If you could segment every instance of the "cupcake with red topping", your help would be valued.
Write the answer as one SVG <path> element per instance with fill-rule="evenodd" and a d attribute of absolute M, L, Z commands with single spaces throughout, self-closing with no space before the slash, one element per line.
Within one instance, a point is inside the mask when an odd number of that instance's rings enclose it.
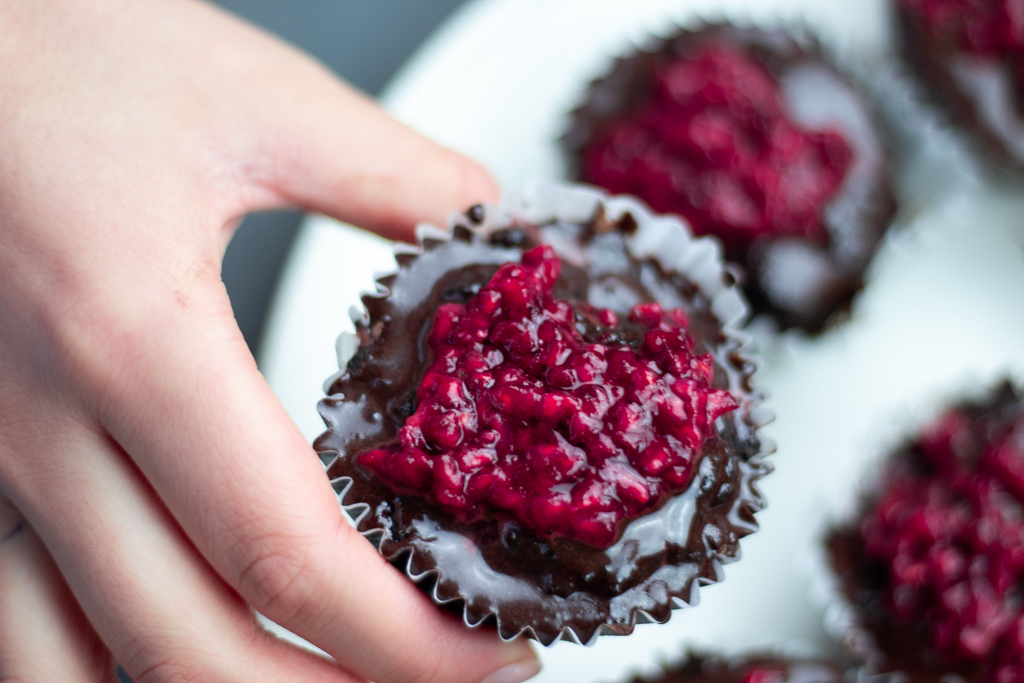
<path fill-rule="evenodd" d="M 846 680 L 842 669 L 834 662 L 822 659 L 796 658 L 773 653 L 754 654 L 742 657 L 730 657 L 693 653 L 688 655 L 682 664 L 669 668 L 654 678 L 633 678 L 630 683 L 842 683 Z"/>
<path fill-rule="evenodd" d="M 342 372 L 331 380 L 319 409 L 329 428 L 316 442 L 345 506 L 355 512 L 360 531 L 379 543 L 382 554 L 428 588 L 439 603 L 458 601 L 468 624 L 493 623 L 506 640 L 524 632 L 547 644 L 560 637 L 587 643 L 600 632 L 630 633 L 638 619 L 667 620 L 671 609 L 695 598 L 697 586 L 720 579 L 721 564 L 737 557 L 739 539 L 757 529 L 752 514 L 764 505 L 753 483 L 768 471 L 757 434 L 759 393 L 749 384 L 754 365 L 743 355 L 744 340 L 726 324 L 743 317 L 743 301 L 723 270 L 715 245 L 691 237 L 678 220 L 653 215 L 637 202 L 570 187 L 540 187 L 505 207 L 475 207 L 454 220 L 451 232 L 423 231 L 420 249 L 398 254 L 399 271 L 379 281 L 380 292 L 364 296 L 355 337 L 348 338 Z"/>
<path fill-rule="evenodd" d="M 951 115 L 955 122 L 969 130 L 990 161 L 1001 167 L 1024 169 L 1024 7 L 1014 0 L 894 0 L 903 53 L 939 103 Z"/>
<path fill-rule="evenodd" d="M 572 112 L 569 129 L 563 140 L 573 177 L 614 192 L 637 195 L 657 211 L 683 216 L 697 235 L 715 235 L 723 242 L 727 259 L 741 266 L 745 289 L 755 314 L 765 314 L 781 329 L 796 327 L 817 333 L 846 311 L 854 294 L 862 287 L 864 272 L 895 212 L 884 142 L 868 105 L 856 87 L 823 57 L 815 41 L 802 33 L 763 30 L 720 24 L 681 31 L 650 48 L 616 61 L 607 75 L 591 83 L 583 105 Z"/>
<path fill-rule="evenodd" d="M 1007 383 L 985 401 L 959 405 L 922 432 L 920 436 L 888 459 L 875 491 L 865 500 L 857 520 L 833 531 L 826 541 L 830 559 L 851 616 L 852 630 L 843 638 L 879 672 L 899 672 L 913 681 L 962 680 L 981 683 L 1008 683 L 1024 679 L 1024 410 L 1019 393 Z"/>

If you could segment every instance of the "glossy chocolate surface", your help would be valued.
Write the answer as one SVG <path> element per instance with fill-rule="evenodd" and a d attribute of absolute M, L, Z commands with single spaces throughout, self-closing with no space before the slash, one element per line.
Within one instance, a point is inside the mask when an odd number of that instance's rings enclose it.
<path fill-rule="evenodd" d="M 425 241 L 422 254 L 402 257 L 397 275 L 381 280 L 390 293 L 363 298 L 369 315 L 359 326 L 360 346 L 343 375 L 334 382 L 319 409 L 329 428 L 314 445 L 329 464 L 328 474 L 343 493 L 343 505 L 365 504 L 358 529 L 379 542 L 382 554 L 414 578 L 421 577 L 438 601 L 465 600 L 465 620 L 472 625 L 490 618 L 505 639 L 525 630 L 547 644 L 569 629 L 584 643 L 601 630 L 629 634 L 641 609 L 657 621 L 667 621 L 675 597 L 688 602 L 696 585 L 720 579 L 720 563 L 736 557 L 739 539 L 757 529 L 752 514 L 764 505 L 753 483 L 769 470 L 761 460 L 751 410 L 759 397 L 748 382 L 754 367 L 739 355 L 739 341 L 724 334 L 705 297 L 690 282 L 650 261 L 638 262 L 627 255 L 619 228 L 631 229 L 633 220 L 628 214 L 618 226 L 600 219 L 587 226 L 558 222 L 539 229 L 525 225 L 493 233 L 486 241 L 467 229 L 456 228 L 452 241 Z M 426 338 L 437 306 L 446 301 L 465 301 L 490 279 L 501 263 L 518 260 L 522 251 L 540 240 L 553 244 L 565 264 L 555 287 L 556 297 L 622 312 L 639 302 L 650 301 L 687 310 L 697 351 L 711 353 L 715 360 L 715 386 L 729 389 L 741 407 L 719 420 L 719 434 L 703 443 L 696 478 L 686 491 L 668 499 L 658 510 L 639 518 L 623 520 L 617 542 L 605 550 L 563 537 L 536 538 L 509 519 L 493 515 L 471 522 L 462 521 L 418 497 L 396 494 L 356 462 L 359 454 L 394 439 L 405 418 L 415 410 L 416 390 L 431 359 Z M 580 322 L 584 338 L 592 331 Z M 627 333 L 622 342 L 636 343 Z"/>
<path fill-rule="evenodd" d="M 581 178 L 580 155 L 585 148 L 618 121 L 631 116 L 651 97 L 656 66 L 686 56 L 710 41 L 735 43 L 751 54 L 777 79 L 791 117 L 808 129 L 828 129 L 838 131 L 853 152 L 853 160 L 838 191 L 821 215 L 828 236 L 825 245 L 795 236 L 761 236 L 747 247 L 731 247 L 725 257 L 741 266 L 745 275 L 744 290 L 755 314 L 767 314 L 781 330 L 794 326 L 816 333 L 847 314 L 852 297 L 863 285 L 863 274 L 896 210 L 884 142 L 866 100 L 820 53 L 816 43 L 805 35 L 734 27 L 730 25 L 707 25 L 697 31 L 682 30 L 650 51 L 644 51 L 616 60 L 608 74 L 590 85 L 583 105 L 571 113 L 570 128 L 563 139 L 572 178 Z"/>

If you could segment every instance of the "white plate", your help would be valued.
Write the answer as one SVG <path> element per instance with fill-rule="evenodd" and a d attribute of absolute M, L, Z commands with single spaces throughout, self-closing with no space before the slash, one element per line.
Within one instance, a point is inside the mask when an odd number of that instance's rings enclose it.
<path fill-rule="evenodd" d="M 770 507 L 758 516 L 762 530 L 743 542 L 743 561 L 727 567 L 724 583 L 704 589 L 700 606 L 675 613 L 668 625 L 644 625 L 627 638 L 605 637 L 589 649 L 563 642 L 540 652 L 546 668 L 537 681 L 617 681 L 695 645 L 726 650 L 771 646 L 810 652 L 827 652 L 831 643 L 821 631 L 821 605 L 808 595 L 808 557 L 823 526 L 849 505 L 850 495 L 878 455 L 960 392 L 976 393 L 1005 375 L 1024 379 L 1024 201 L 1018 187 L 966 182 L 934 198 L 897 237 L 887 241 L 872 267 L 872 282 L 856 301 L 852 321 L 814 341 L 790 336 L 771 349 L 757 380 L 770 391 L 777 422 L 763 431 L 779 443 L 775 472 L 762 483 Z M 780 18 L 805 21 L 839 51 L 880 55 L 890 46 L 883 0 L 672 1 L 665 0 L 479 0 L 452 17 L 394 80 L 383 101 L 396 116 L 438 141 L 484 162 L 508 189 L 518 189 L 530 178 L 558 178 L 561 168 L 555 140 L 587 81 L 601 73 L 611 58 L 647 36 L 698 16 L 777 22 Z M 346 311 L 371 284 L 373 273 L 395 267 L 387 242 L 320 217 L 311 217 L 304 227 L 282 279 L 265 336 L 261 366 L 271 385 L 310 440 L 323 429 L 315 410 L 323 380 L 335 371 L 334 339 L 351 326 Z"/>

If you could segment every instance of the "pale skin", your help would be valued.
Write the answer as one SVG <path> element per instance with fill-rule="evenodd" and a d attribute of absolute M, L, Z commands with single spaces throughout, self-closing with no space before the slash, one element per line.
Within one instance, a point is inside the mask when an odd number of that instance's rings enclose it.
<path fill-rule="evenodd" d="M 318 459 L 263 380 L 234 321 L 219 269 L 223 251 L 241 216 L 253 210 L 292 205 L 327 213 L 390 237 L 408 240 L 417 221 L 443 221 L 449 211 L 496 198 L 496 187 L 482 168 L 406 129 L 304 55 L 198 0 L 0 0 L 0 681 L 110 681 L 115 660 L 139 683 L 178 681 L 376 681 L 380 683 L 517 683 L 537 672 L 534 654 L 526 642 L 503 643 L 492 630 L 468 628 L 435 606 L 345 522 Z M 336 663 L 296 649 L 264 633 L 253 620 L 253 607 L 329 652 Z"/>

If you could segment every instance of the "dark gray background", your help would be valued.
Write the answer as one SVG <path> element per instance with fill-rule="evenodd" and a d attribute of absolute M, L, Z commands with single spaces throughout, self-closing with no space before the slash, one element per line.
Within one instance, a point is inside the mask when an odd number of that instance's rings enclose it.
<path fill-rule="evenodd" d="M 217 4 L 265 28 L 307 51 L 349 82 L 370 94 L 377 95 L 393 74 L 436 26 L 465 0 L 216 0 Z M 257 352 L 267 307 L 301 218 L 298 211 L 277 211 L 249 215 L 244 221 L 228 247 L 223 264 L 223 276 L 238 323 L 251 350 Z M 121 681 L 130 683 L 130 679 L 119 670 Z"/>

